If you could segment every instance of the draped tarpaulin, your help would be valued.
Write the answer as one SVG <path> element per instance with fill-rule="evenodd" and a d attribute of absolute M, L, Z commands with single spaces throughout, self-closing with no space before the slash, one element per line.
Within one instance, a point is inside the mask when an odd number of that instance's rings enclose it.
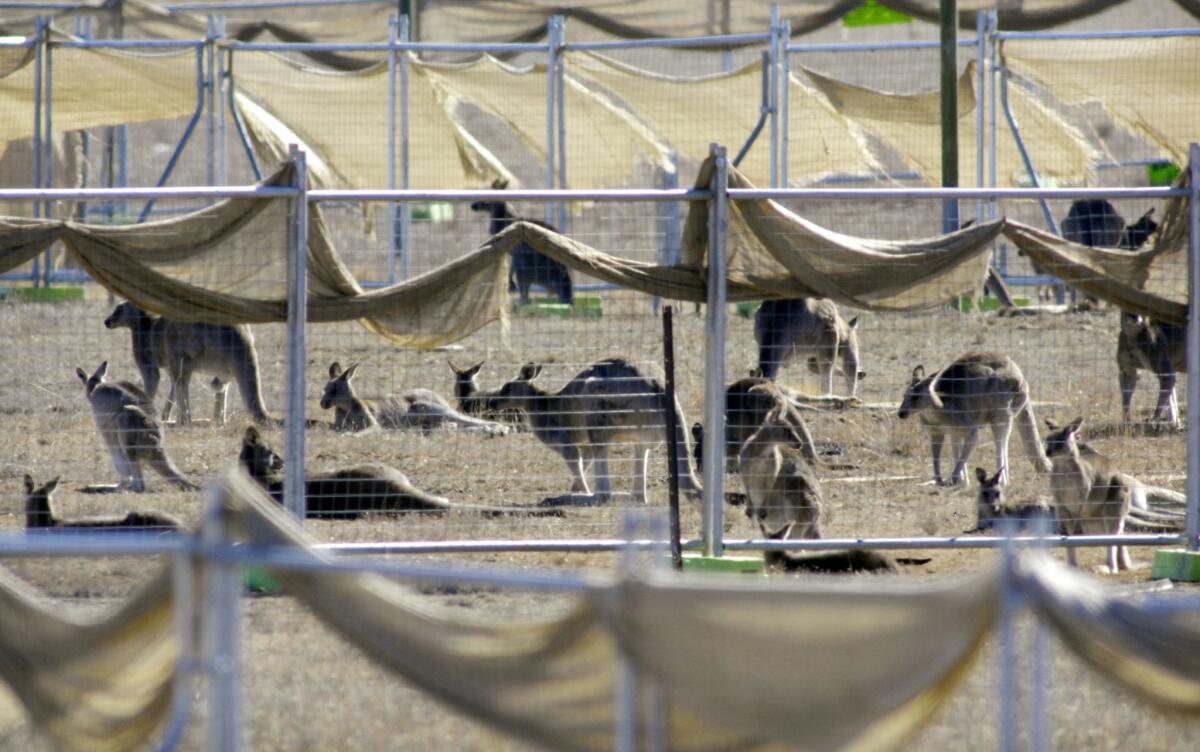
<path fill-rule="evenodd" d="M 211 492 L 215 515 L 234 540 L 288 551 L 302 567 L 272 569 L 287 591 L 365 655 L 456 710 L 522 739 L 557 749 L 595 751 L 613 749 L 618 658 L 624 658 L 661 690 L 666 701 L 666 749 L 698 752 L 765 749 L 878 750 L 893 748 L 922 725 L 949 696 L 970 667 L 996 619 L 1006 575 L 1001 566 L 958 577 L 759 581 L 678 575 L 664 570 L 625 580 L 594 579 L 566 614 L 539 620 L 480 620 L 431 608 L 410 590 L 378 574 L 320 571 L 319 563 L 330 560 L 298 523 L 239 470 L 220 474 Z M 0 577 L 0 680 L 12 693 L 0 695 L 0 732 L 17 722 L 23 706 L 33 724 L 67 750 L 130 750 L 145 745 L 165 718 L 181 648 L 172 625 L 170 574 L 163 572 L 107 619 L 85 624 L 56 615 L 8 574 Z M 1089 666 L 1153 702 L 1200 713 L 1200 630 L 1194 621 L 1165 617 L 1151 605 L 1118 599 L 1087 575 L 1063 567 L 1041 552 L 1020 553 L 1008 582 Z"/>
<path fill-rule="evenodd" d="M 1197 140 L 1197 113 L 1200 108 L 1200 95 L 1196 83 L 1200 78 L 1200 37 L 1180 37 L 1086 40 L 1004 40 L 1001 49 L 1005 62 L 1014 73 L 1045 87 L 1050 94 L 1063 102 L 1075 105 L 1098 103 L 1120 125 L 1140 135 L 1160 149 L 1161 153 L 1181 163 L 1187 163 L 1189 144 Z"/>

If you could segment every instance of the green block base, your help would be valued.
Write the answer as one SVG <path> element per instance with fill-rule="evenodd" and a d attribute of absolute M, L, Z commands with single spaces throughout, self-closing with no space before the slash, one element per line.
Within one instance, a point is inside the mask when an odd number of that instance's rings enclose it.
<path fill-rule="evenodd" d="M 752 318 L 760 304 L 757 302 L 740 302 L 736 304 L 735 310 L 738 316 L 745 318 Z"/>
<path fill-rule="evenodd" d="M 603 317 L 602 303 L 600 297 L 575 297 L 573 304 L 565 304 L 549 298 L 532 299 L 528 304 L 523 305 L 518 302 L 513 303 L 514 309 L 524 315 L 540 317 L 583 318 L 599 318 Z"/>
<path fill-rule="evenodd" d="M 248 566 L 244 568 L 243 580 L 245 588 L 252 593 L 263 594 L 278 594 L 282 593 L 282 587 L 278 582 L 265 568 L 257 566 Z"/>
<path fill-rule="evenodd" d="M 84 289 L 80 287 L 2 287 L 0 291 L 0 299 L 12 302 L 47 303 L 78 301 L 84 300 Z"/>
<path fill-rule="evenodd" d="M 762 556 L 728 555 L 717 557 L 711 557 L 693 553 L 684 553 L 683 560 L 683 571 L 710 572 L 717 572 L 737 574 L 765 575 L 765 568 Z"/>
<path fill-rule="evenodd" d="M 1160 549 L 1156 551 L 1151 574 L 1151 579 L 1169 579 L 1174 581 L 1195 582 L 1200 582 L 1200 551 L 1189 551 L 1182 549 Z"/>

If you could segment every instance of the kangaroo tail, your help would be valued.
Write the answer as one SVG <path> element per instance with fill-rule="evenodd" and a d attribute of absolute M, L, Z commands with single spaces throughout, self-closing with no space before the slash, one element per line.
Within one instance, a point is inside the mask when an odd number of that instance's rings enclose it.
<path fill-rule="evenodd" d="M 1185 519 L 1182 515 L 1176 516 L 1155 514 L 1144 510 L 1131 509 L 1125 519 L 1125 529 L 1143 532 L 1178 532 L 1183 530 L 1185 525 Z"/>
<path fill-rule="evenodd" d="M 252 345 L 246 354 L 238 383 L 239 390 L 245 409 L 257 423 L 271 425 L 282 425 L 282 421 L 272 416 L 267 412 L 262 394 L 257 357 Z"/>
<path fill-rule="evenodd" d="M 1145 486 L 1145 494 L 1151 508 L 1160 508 L 1167 507 L 1182 508 L 1186 506 L 1187 499 L 1184 494 L 1165 488 L 1153 486 Z"/>
<path fill-rule="evenodd" d="M 1039 436 L 1035 418 L 1033 413 L 1031 401 L 1027 398 L 1024 405 L 1016 417 L 1018 429 L 1027 455 L 1038 473 L 1047 473 L 1051 471 L 1051 463 L 1045 452 L 1044 447 Z"/>
<path fill-rule="evenodd" d="M 185 490 L 198 490 L 200 486 L 185 477 L 165 452 L 161 449 L 157 452 L 158 456 L 152 461 L 153 468 L 163 477 Z"/>

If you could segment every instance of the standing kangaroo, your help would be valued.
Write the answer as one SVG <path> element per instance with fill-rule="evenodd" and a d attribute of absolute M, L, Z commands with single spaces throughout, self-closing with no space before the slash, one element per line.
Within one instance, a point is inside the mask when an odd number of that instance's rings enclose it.
<path fill-rule="evenodd" d="M 146 462 L 157 472 L 183 489 L 193 490 L 199 487 L 183 476 L 165 452 L 162 430 L 155 420 L 149 396 L 137 386 L 127 381 L 105 382 L 108 364 L 105 360 L 90 378 L 80 367 L 75 370 L 83 384 L 92 409 L 95 422 L 118 474 L 118 484 L 114 487 L 91 487 L 91 491 L 126 490 L 143 493 L 146 489 L 140 465 Z"/>
<path fill-rule="evenodd" d="M 530 303 L 529 291 L 532 284 L 538 284 L 557 295 L 560 303 L 569 304 L 573 302 L 573 283 L 570 273 L 564 265 L 542 254 L 524 242 L 520 242 L 512 250 L 509 277 L 509 291 L 518 291 L 521 304 Z M 520 217 L 511 213 L 505 201 L 476 201 L 471 204 L 472 211 L 487 212 L 491 217 L 489 232 L 494 236 L 516 221 L 523 220 L 557 232 L 556 228 L 546 223 Z M 508 180 L 498 179 L 492 183 L 492 189 L 501 190 L 507 188 Z"/>
<path fill-rule="evenodd" d="M 903 396 L 898 414 L 900 420 L 916 413 L 929 432 L 935 482 L 946 486 L 941 470 L 941 455 L 945 439 L 949 437 L 955 461 L 949 485 L 964 483 L 966 476 L 966 464 L 977 442 L 980 426 L 991 425 L 1001 483 L 1008 483 L 1008 442 L 1015 421 L 1027 454 L 1038 472 L 1048 472 L 1050 464 L 1040 442 L 1026 382 L 1018 366 L 1005 354 L 994 352 L 969 352 L 959 357 L 945 368 L 927 376 L 922 365 L 914 367 L 912 379 Z"/>
<path fill-rule="evenodd" d="M 558 392 L 550 393 L 533 383 L 543 369 L 539 364 L 525 364 L 515 379 L 503 385 L 487 402 L 491 410 L 515 408 L 524 412 L 536 437 L 565 460 L 573 479 L 570 494 L 547 501 L 589 503 L 607 502 L 612 494 L 609 455 L 610 446 L 618 442 L 634 444 L 635 474 L 632 492 L 635 502 L 646 502 L 646 468 L 650 448 L 665 440 L 664 389 L 658 381 L 643 374 L 625 359 L 615 358 L 597 362 L 582 370 Z M 681 490 L 695 499 L 701 487 L 690 465 L 684 418 L 681 407 L 676 400 L 676 462 Z M 590 490 L 585 474 L 586 468 L 593 463 L 595 468 L 595 491 Z"/>
<path fill-rule="evenodd" d="M 801 450 L 796 447 L 804 444 L 787 413 L 787 406 L 781 405 L 767 413 L 760 427 L 748 438 L 738 456 L 739 472 L 748 500 L 746 514 L 757 522 L 764 536 L 773 539 L 820 539 L 821 492 L 816 476 Z"/>
<path fill-rule="evenodd" d="M 856 334 L 857 316 L 848 322 L 841 317 L 835 302 L 821 298 L 796 298 L 764 301 L 755 314 L 754 334 L 759 350 L 759 369 L 762 376 L 774 381 L 783 365 L 797 358 L 803 358 L 810 371 L 819 375 L 826 394 L 833 394 L 833 373 L 840 357 L 847 394 L 851 397 L 856 396 L 858 381 L 865 376 L 859 369 L 859 347 Z"/>
<path fill-rule="evenodd" d="M 198 371 L 215 375 L 213 384 L 216 391 L 213 420 L 218 425 L 224 425 L 229 381 L 237 383 L 246 411 L 259 423 L 278 422 L 267 413 L 262 397 L 258 360 L 252 333 L 247 325 L 233 326 L 173 321 L 164 317 L 153 316 L 129 302 L 123 302 L 116 307 L 104 322 L 107 329 L 130 328 L 134 358 L 142 377 L 146 392 L 153 400 L 157 391 L 161 368 L 167 368 L 170 379 L 170 391 L 162 413 L 162 420 L 169 420 L 174 405 L 178 402 L 180 426 L 191 423 L 190 382 L 193 374 Z"/>
<path fill-rule="evenodd" d="M 807 461 L 815 465 L 820 463 L 811 434 L 797 407 L 794 393 L 764 378 L 751 376 L 735 381 L 727 387 L 725 397 L 725 455 L 727 472 L 737 472 L 738 456 L 747 440 L 762 426 L 767 414 L 777 408 L 783 408 L 782 416 L 792 427 L 798 443 L 796 447 L 801 451 Z M 704 433 L 702 424 L 696 423 L 692 425 L 693 456 L 698 468 L 702 469 Z"/>
<path fill-rule="evenodd" d="M 478 512 L 488 515 L 561 516 L 561 510 L 546 510 L 452 504 L 445 498 L 428 493 L 416 487 L 397 469 L 378 463 L 369 463 L 308 476 L 305 480 L 306 517 L 328 519 L 358 519 L 367 514 L 398 514 L 410 512 L 443 512 L 451 509 Z M 271 449 L 254 426 L 247 426 L 238 460 L 249 474 L 278 503 L 283 503 L 283 459 Z"/>
<path fill-rule="evenodd" d="M 1177 372 L 1187 372 L 1187 356 L 1186 327 L 1153 320 L 1122 310 L 1116 357 L 1121 395 L 1123 420 L 1130 422 L 1132 399 L 1137 386 L 1139 369 L 1148 371 L 1156 375 L 1159 387 L 1158 399 L 1152 420 L 1165 422 L 1177 429 L 1180 424 L 1178 405 L 1175 392 Z"/>
<path fill-rule="evenodd" d="M 122 517 L 95 517 L 72 519 L 62 519 L 55 514 L 51 497 L 60 482 L 58 477 L 39 487 L 27 473 L 24 477 L 25 495 L 26 529 L 44 529 L 101 532 L 109 530 L 135 529 L 148 532 L 173 532 L 183 530 L 183 525 L 176 518 L 157 511 L 147 512 L 128 512 Z"/>
<path fill-rule="evenodd" d="M 467 415 L 456 410 L 440 395 L 428 389 L 414 389 L 406 391 L 398 398 L 391 396 L 380 402 L 364 399 L 358 396 L 351 381 L 359 365 L 353 364 L 343 370 L 337 361 L 330 364 L 329 375 L 320 403 L 322 409 L 335 409 L 334 430 L 356 432 L 379 427 L 391 429 L 418 428 L 427 433 L 435 428 L 447 426 L 458 426 L 466 430 L 483 431 L 491 435 L 505 435 L 509 430 L 507 426 Z"/>

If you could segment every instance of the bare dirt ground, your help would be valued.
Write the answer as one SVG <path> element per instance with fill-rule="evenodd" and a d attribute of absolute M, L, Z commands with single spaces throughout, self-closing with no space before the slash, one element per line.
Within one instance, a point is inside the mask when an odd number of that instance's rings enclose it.
<path fill-rule="evenodd" d="M 1125 469 L 1155 484 L 1183 488 L 1185 443 L 1181 434 L 1142 435 L 1120 428 L 1114 357 L 1117 321 L 1115 310 L 1014 320 L 941 309 L 919 314 L 865 315 L 861 318 L 863 408 L 812 414 L 810 424 L 818 441 L 855 469 L 822 471 L 826 537 L 953 535 L 973 526 L 973 490 L 933 487 L 927 441 L 919 424 L 897 420 L 894 410 L 914 364 L 938 367 L 966 349 L 998 349 L 1011 353 L 1025 370 L 1040 418 L 1085 416 L 1098 427 L 1089 440 Z M 247 735 L 252 749 L 520 748 L 431 702 L 361 658 L 286 596 L 247 600 L 244 618 Z M 200 494 L 176 492 L 152 476 L 150 494 L 80 495 L 79 486 L 115 477 L 97 437 L 74 365 L 90 370 L 107 357 L 114 377 L 136 378 L 126 333 L 102 328 L 109 303 L 101 298 L 57 306 L 20 304 L 0 307 L 10 349 L 0 384 L 0 423 L 4 426 L 6 461 L 0 464 L 0 528 L 21 528 L 21 474 L 65 476 L 58 509 L 65 517 L 153 507 L 195 522 L 203 506 Z M 494 389 L 528 359 L 546 362 L 545 383 L 556 389 L 583 365 L 601 357 L 623 355 L 649 369 L 661 360 L 660 323 L 647 299 L 603 291 L 603 319 L 546 319 L 514 315 L 506 339 L 495 324 L 462 342 L 463 350 L 447 353 L 396 351 L 353 324 L 312 327 L 309 338 L 308 415 L 328 420 L 316 404 L 329 361 L 360 361 L 361 390 L 375 396 L 420 386 L 451 394 L 447 354 L 461 364 L 487 358 L 481 384 Z M 526 432 L 494 439 L 469 434 L 386 432 L 351 437 L 318 427 L 307 431 L 308 467 L 313 471 L 370 459 L 396 465 L 421 487 L 464 503 L 530 504 L 565 490 L 570 480 L 563 462 Z M 1050 715 L 1059 749 L 1165 748 L 1165 740 L 1195 737 L 1195 727 L 1169 722 L 1119 694 L 1057 650 L 1054 659 Z M 309 522 L 313 535 L 327 541 L 609 537 L 618 534 L 629 503 L 619 500 L 605 508 L 567 509 L 565 519 L 486 519 L 460 512 L 439 519 L 379 518 L 356 522 Z M 13 569 L 66 610 L 90 613 L 117 602 L 160 565 L 144 559 L 9 561 Z M 912 743 L 911 750 L 983 745 L 995 741 L 995 658 L 988 655 L 937 722 Z M 185 474 L 199 480 L 234 461 L 246 418 L 233 388 L 230 423 L 220 428 L 205 424 L 168 430 L 168 447 Z M 425 588 L 421 599 L 467 617 L 544 616 L 566 606 L 564 598 L 480 588 Z M 690 419 L 702 412 L 704 318 L 679 305 L 676 336 L 681 400 Z M 613 556 L 572 554 L 489 554 L 456 561 L 533 568 L 610 568 Z M 282 413 L 283 327 L 255 327 L 269 409 Z M 730 309 L 727 374 L 734 378 L 755 362 L 751 323 Z M 991 555 L 974 551 L 935 551 L 929 564 L 905 573 L 916 578 L 985 566 Z M 1015 434 L 1011 446 L 1014 498 L 1046 495 L 1049 487 L 1026 460 Z M 665 462 L 660 448 L 651 464 L 651 513 L 665 511 Z M 727 508 L 726 534 L 731 540 L 755 533 L 738 508 Z M 204 417 L 210 408 L 204 378 L 192 386 L 194 411 Z M 996 460 L 986 434 L 971 462 L 992 469 Z M 24 730 L 0 740 L 2 748 L 39 748 Z M 782 380 L 815 393 L 801 367 L 792 366 Z M 684 533 L 698 535 L 699 514 L 685 502 Z M 201 745 L 202 702 L 185 748 Z M 1154 393 L 1144 384 L 1134 404 L 1148 409 Z M 1101 551 L 1085 551 L 1081 561 L 1090 566 L 1101 561 Z M 1145 580 L 1144 568 L 1121 580 Z M 267 433 L 282 450 L 281 431 Z M 1138 549 L 1134 557 L 1146 563 L 1150 552 Z M 740 490 L 737 478 L 730 476 L 726 488 Z"/>

